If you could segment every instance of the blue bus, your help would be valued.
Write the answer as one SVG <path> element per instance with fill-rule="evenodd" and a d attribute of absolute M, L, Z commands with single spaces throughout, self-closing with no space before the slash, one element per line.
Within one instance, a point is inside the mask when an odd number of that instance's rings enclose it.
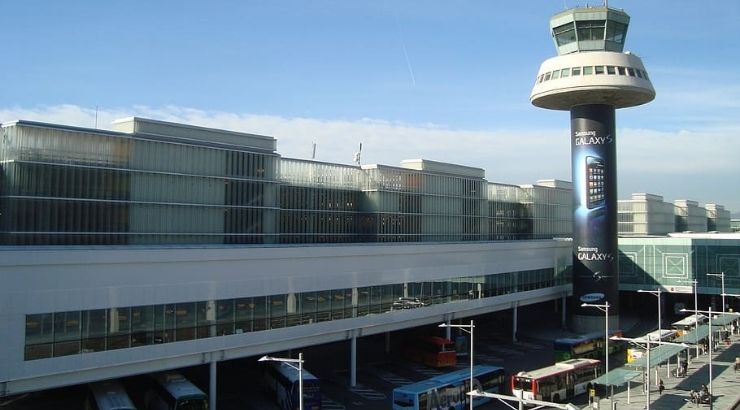
<path fill-rule="evenodd" d="M 430 378 L 413 384 L 399 387 L 393 390 L 393 410 L 463 410 L 469 407 L 470 396 L 466 395 L 469 390 L 470 368 L 459 370 Z M 485 365 L 475 365 L 473 371 L 473 381 L 475 389 L 491 393 L 502 393 L 505 385 L 505 372 L 503 368 Z M 490 401 L 490 398 L 475 397 L 472 405 L 477 406 Z"/>
<path fill-rule="evenodd" d="M 269 362 L 265 364 L 265 371 L 262 379 L 263 385 L 269 392 L 282 410 L 299 410 L 299 371 L 285 362 Z M 302 370 L 303 376 L 303 393 L 304 409 L 311 410 L 321 410 L 321 396 L 319 379 L 305 369 Z"/>

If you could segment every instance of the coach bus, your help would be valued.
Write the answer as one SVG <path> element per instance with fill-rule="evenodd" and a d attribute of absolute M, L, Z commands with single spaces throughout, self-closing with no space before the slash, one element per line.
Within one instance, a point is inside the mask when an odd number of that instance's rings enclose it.
<path fill-rule="evenodd" d="M 182 375 L 176 372 L 157 373 L 153 377 L 154 382 L 146 397 L 147 408 L 151 410 L 208 410 L 208 399 L 207 395 Z"/>
<path fill-rule="evenodd" d="M 424 337 L 414 338 L 403 346 L 403 356 L 410 360 L 421 363 L 434 368 L 453 367 L 457 364 L 457 358 L 456 347 L 454 342 L 446 338 L 435 336 L 428 336 Z"/>
<path fill-rule="evenodd" d="M 282 410 L 299 410 L 300 389 L 299 384 L 299 373 L 297 369 L 284 362 L 275 362 L 265 362 L 264 373 L 262 379 L 263 385 Z M 302 370 L 303 384 L 303 400 L 304 409 L 311 410 L 321 410 L 321 396 L 319 379 L 305 369 Z"/>
<path fill-rule="evenodd" d="M 568 400 L 578 395 L 586 392 L 587 384 L 599 376 L 601 361 L 593 359 L 579 358 L 556 363 L 550 366 L 535 370 L 519 372 L 511 378 L 512 394 L 519 398 L 558 402 Z"/>
<path fill-rule="evenodd" d="M 559 338 L 554 341 L 553 345 L 555 360 L 557 362 L 578 358 L 596 358 L 603 359 L 604 355 L 604 332 L 595 332 L 575 337 Z M 625 344 L 620 341 L 609 341 L 609 353 L 610 355 L 625 348 Z M 622 338 L 623 335 L 620 329 L 611 333 L 610 337 L 617 336 Z"/>
<path fill-rule="evenodd" d="M 136 408 L 126 391 L 124 387 L 120 382 L 113 380 L 97 382 L 89 384 L 89 392 L 84 403 L 84 410 L 136 410 Z"/>
<path fill-rule="evenodd" d="M 471 396 L 466 395 L 470 390 L 470 368 L 455 371 L 427 379 L 416 383 L 398 387 L 393 390 L 393 410 L 463 410 L 469 408 Z M 476 365 L 473 369 L 473 387 L 477 390 L 493 393 L 502 393 L 505 385 L 505 372 L 503 368 L 485 365 Z M 475 397 L 472 405 L 477 406 L 490 401 L 490 398 L 480 397 Z"/>

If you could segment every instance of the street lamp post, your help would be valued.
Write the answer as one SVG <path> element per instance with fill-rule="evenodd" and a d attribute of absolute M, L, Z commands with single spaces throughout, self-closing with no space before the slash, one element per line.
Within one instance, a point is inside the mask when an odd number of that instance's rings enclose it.
<path fill-rule="evenodd" d="M 698 327 L 698 302 L 697 293 L 698 281 L 695 279 L 691 280 L 679 280 L 679 282 L 684 283 L 691 283 L 693 288 L 694 298 L 695 323 L 695 328 Z M 699 351 L 698 340 L 695 340 L 696 348 L 696 356 L 699 357 Z M 687 354 L 687 357 L 691 355 Z"/>
<path fill-rule="evenodd" d="M 608 386 L 607 391 L 610 386 L 608 378 L 609 368 L 609 308 L 609 304 L 607 300 L 604 304 L 596 304 L 582 303 L 580 307 L 593 307 L 599 309 L 605 313 L 605 371 L 607 386 Z"/>
<path fill-rule="evenodd" d="M 658 297 L 658 332 L 659 338 L 663 339 L 662 338 L 662 334 L 661 311 L 661 296 L 662 290 L 659 286 L 656 290 L 637 290 L 638 293 L 649 293 Z"/>
<path fill-rule="evenodd" d="M 726 313 L 725 308 L 726 304 L 725 303 L 725 276 L 724 272 L 720 272 L 722 273 L 707 273 L 707 276 L 721 277 L 722 295 L 721 293 L 722 299 L 722 314 Z"/>
<path fill-rule="evenodd" d="M 304 406 L 303 405 L 304 398 L 303 397 L 303 364 L 304 362 L 302 353 L 299 352 L 298 359 L 286 358 L 281 358 L 266 356 L 261 357 L 258 361 L 271 361 L 282 362 L 291 367 L 299 371 L 299 410 L 303 410 Z M 297 362 L 297 366 L 293 364 Z"/>
<path fill-rule="evenodd" d="M 457 328 L 465 332 L 470 334 L 470 394 L 470 410 L 473 410 L 473 402 L 474 396 L 471 394 L 474 390 L 474 376 L 473 372 L 474 360 L 473 356 L 474 350 L 473 340 L 474 332 L 474 322 L 471 318 L 469 325 L 455 324 L 451 324 L 443 323 L 438 325 L 438 327 L 443 328 Z"/>
<path fill-rule="evenodd" d="M 662 291 L 660 287 L 653 291 L 647 290 L 637 290 L 638 293 L 649 293 L 658 297 L 658 339 L 662 341 L 662 336 L 661 309 L 661 295 Z M 657 376 L 657 369 L 656 374 Z"/>

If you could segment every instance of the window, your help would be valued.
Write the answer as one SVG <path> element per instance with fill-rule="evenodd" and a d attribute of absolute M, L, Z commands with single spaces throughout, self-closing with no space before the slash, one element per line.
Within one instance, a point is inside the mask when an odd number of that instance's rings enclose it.
<path fill-rule="evenodd" d="M 565 68 L 561 70 L 561 78 L 568 77 L 570 74 L 570 68 Z"/>
<path fill-rule="evenodd" d="M 615 68 L 615 66 L 606 66 L 606 68 L 607 74 L 614 75 L 616 73 Z"/>
<path fill-rule="evenodd" d="M 598 75 L 604 74 L 604 66 L 594 66 L 595 74 Z"/>
<path fill-rule="evenodd" d="M 550 78 L 554 79 L 558 79 L 560 76 L 560 70 L 557 70 L 552 72 L 552 77 Z"/>
<path fill-rule="evenodd" d="M 622 66 L 618 67 L 617 68 L 619 75 L 625 75 L 625 67 L 620 67 Z"/>
<path fill-rule="evenodd" d="M 571 70 L 573 76 L 577 76 L 581 75 L 581 67 L 573 67 Z"/>
<path fill-rule="evenodd" d="M 625 24 L 614 21 L 609 21 L 607 25 L 606 32 L 606 40 L 611 41 L 622 44 L 624 43 L 624 39 L 627 28 Z"/>
<path fill-rule="evenodd" d="M 592 75 L 593 73 L 593 67 L 591 66 L 584 66 L 583 69 L 583 75 Z"/>
<path fill-rule="evenodd" d="M 575 31 L 574 26 L 572 22 L 553 28 L 553 36 L 555 37 L 558 47 L 566 44 L 572 43 L 576 41 Z"/>
<path fill-rule="evenodd" d="M 578 41 L 595 40 L 603 40 L 605 35 L 605 20 L 586 20 L 584 21 L 578 21 L 576 22 L 578 37 Z"/>
<path fill-rule="evenodd" d="M 642 75 L 642 74 L 641 70 L 637 69 L 635 69 L 635 71 L 637 75 L 639 78 L 643 78 Z"/>
<path fill-rule="evenodd" d="M 636 76 L 635 75 L 634 69 L 629 67 L 627 67 L 626 70 L 627 70 L 627 74 L 632 77 Z"/>
<path fill-rule="evenodd" d="M 544 82 L 545 81 L 549 81 L 551 77 L 551 73 L 549 72 L 545 74 Z"/>

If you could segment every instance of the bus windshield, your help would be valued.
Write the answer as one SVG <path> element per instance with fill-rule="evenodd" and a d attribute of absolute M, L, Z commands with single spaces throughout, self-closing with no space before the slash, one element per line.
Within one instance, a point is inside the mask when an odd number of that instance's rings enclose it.
<path fill-rule="evenodd" d="M 514 388 L 516 389 L 520 389 L 526 391 L 531 391 L 532 384 L 532 380 L 530 378 L 524 377 L 514 377 Z"/>

